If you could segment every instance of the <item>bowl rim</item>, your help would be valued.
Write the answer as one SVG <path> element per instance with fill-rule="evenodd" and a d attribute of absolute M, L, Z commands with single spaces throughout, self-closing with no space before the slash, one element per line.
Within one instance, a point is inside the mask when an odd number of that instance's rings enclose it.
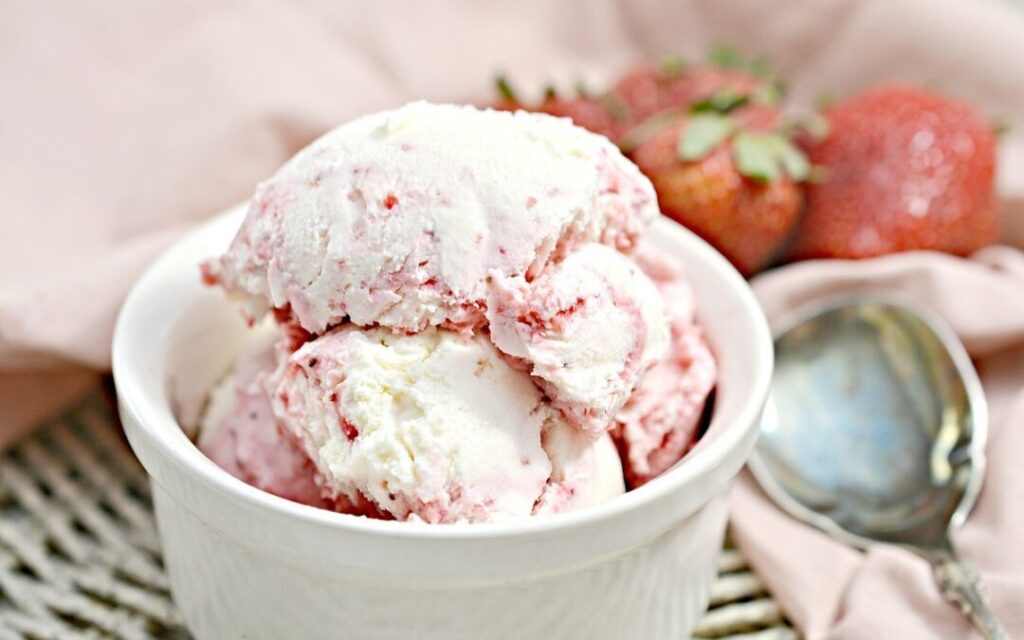
<path fill-rule="evenodd" d="M 113 338 L 112 369 L 121 411 L 132 416 L 138 432 L 181 472 L 192 475 L 205 487 L 251 507 L 314 526 L 383 538 L 443 541 L 489 540 L 547 533 L 589 527 L 663 501 L 722 465 L 760 425 L 759 417 L 768 395 L 773 365 L 772 339 L 767 321 L 748 283 L 721 254 L 686 228 L 661 215 L 652 228 L 674 235 L 687 246 L 693 260 L 703 261 L 717 273 L 735 299 L 753 334 L 756 353 L 749 354 L 748 367 L 752 392 L 748 393 L 733 420 L 713 439 L 691 450 L 683 462 L 642 486 L 606 502 L 577 511 L 498 522 L 463 524 L 435 524 L 379 520 L 339 513 L 290 501 L 251 486 L 212 463 L 196 446 L 181 447 L 181 441 L 190 442 L 172 412 L 167 392 L 155 399 L 143 388 L 139 376 L 140 366 L 131 347 L 138 318 L 148 298 L 154 295 L 161 274 L 178 268 L 174 254 L 237 218 L 239 224 L 245 212 L 245 202 L 230 208 L 198 226 L 173 244 L 143 272 L 129 293 L 117 317 Z"/>

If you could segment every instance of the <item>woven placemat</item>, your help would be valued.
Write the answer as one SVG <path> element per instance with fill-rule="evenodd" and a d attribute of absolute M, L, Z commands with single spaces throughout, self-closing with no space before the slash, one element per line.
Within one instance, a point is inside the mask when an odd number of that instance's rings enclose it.
<path fill-rule="evenodd" d="M 126 639 L 186 639 L 190 637 L 172 601 L 162 563 L 145 474 L 126 446 L 107 397 L 98 389 L 0 457 L 0 640 L 27 638 L 33 640 Z M 789 640 L 798 637 L 762 584 L 737 550 L 727 546 L 720 557 L 718 578 L 712 589 L 710 608 L 695 633 L 696 637 L 754 640 Z"/>

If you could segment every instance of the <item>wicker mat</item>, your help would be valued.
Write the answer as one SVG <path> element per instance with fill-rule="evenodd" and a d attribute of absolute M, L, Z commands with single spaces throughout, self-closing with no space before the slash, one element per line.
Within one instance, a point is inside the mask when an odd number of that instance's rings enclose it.
<path fill-rule="evenodd" d="M 98 389 L 0 458 L 0 640 L 20 638 L 65 640 L 112 638 L 135 639 L 186 639 L 190 637 L 172 603 L 160 557 L 160 547 L 150 507 L 147 480 L 122 438 L 107 397 Z M 718 579 L 712 590 L 711 607 L 695 633 L 698 637 L 755 640 L 786 640 L 798 637 L 737 550 L 727 547 L 721 556 Z"/>

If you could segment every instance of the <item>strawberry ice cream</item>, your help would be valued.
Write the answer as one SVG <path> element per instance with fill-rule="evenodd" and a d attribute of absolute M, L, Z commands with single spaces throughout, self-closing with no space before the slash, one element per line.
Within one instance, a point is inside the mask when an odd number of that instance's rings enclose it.
<path fill-rule="evenodd" d="M 562 422 L 555 420 L 542 432 L 542 445 L 551 463 L 551 474 L 543 491 L 533 509 L 534 515 L 539 515 L 570 511 L 598 504 L 621 494 L 625 491 L 623 469 L 618 453 L 610 435 L 606 434 L 595 442 L 591 442 L 584 434 Z"/>
<path fill-rule="evenodd" d="M 246 221 L 226 254 L 209 265 L 207 275 L 242 300 L 253 318 L 271 307 L 290 307 L 301 327 L 315 334 L 345 320 L 361 326 L 378 325 L 409 332 L 440 325 L 473 328 L 482 324 L 488 274 L 534 275 L 583 242 L 601 242 L 626 251 L 659 212 L 651 183 L 607 139 L 587 133 L 563 119 L 480 110 L 470 107 L 415 103 L 398 110 L 366 116 L 330 132 L 300 152 L 256 192 Z"/>
<path fill-rule="evenodd" d="M 550 513 L 570 507 L 573 501 L 544 499 L 547 492 L 617 495 L 623 491 L 621 466 L 617 457 L 592 455 L 590 443 L 562 444 L 577 434 L 547 436 L 558 443 L 554 461 L 544 447 L 544 433 L 572 431 L 546 403 L 527 375 L 509 366 L 486 338 L 432 328 L 410 336 L 379 328 L 365 330 L 349 325 L 306 343 L 284 361 L 271 382 L 273 409 L 292 429 L 334 493 L 354 501 L 366 497 L 396 519 L 420 519 L 431 523 L 500 520 L 530 515 L 540 500 Z M 580 474 L 600 480 L 593 488 L 577 489 Z M 557 478 L 552 472 L 555 461 L 560 466 Z M 618 477 L 617 486 L 603 479 Z M 611 468 L 596 469 L 600 462 Z"/>
<path fill-rule="evenodd" d="M 596 440 L 606 432 L 613 416 L 626 402 L 640 378 L 668 350 L 669 332 L 663 302 L 655 285 L 633 261 L 608 246 L 594 244 L 585 245 L 529 282 L 522 276 L 506 279 L 494 275 L 487 313 L 492 341 L 506 354 L 524 360 L 556 408 L 589 437 Z"/>
<path fill-rule="evenodd" d="M 681 267 L 676 261 L 653 246 L 644 245 L 634 258 L 652 278 L 665 301 L 671 322 L 671 338 L 668 353 L 645 374 L 624 407 L 616 417 L 612 433 L 623 455 L 623 465 L 631 486 L 638 486 L 663 473 L 683 456 L 694 441 L 706 399 L 714 387 L 717 375 L 717 364 L 696 321 L 694 296 Z"/>
<path fill-rule="evenodd" d="M 254 330 L 246 347 L 238 357 L 231 373 L 210 393 L 208 405 L 201 422 L 198 446 L 213 461 L 236 477 L 256 487 L 287 499 L 317 506 L 323 506 L 322 492 L 316 483 L 313 465 L 306 455 L 278 429 L 269 398 L 263 386 L 265 379 L 277 366 L 274 349 L 281 335 L 273 325 L 264 324 Z"/>
<path fill-rule="evenodd" d="M 362 118 L 320 137 L 259 188 L 240 230 L 224 255 L 203 265 L 204 281 L 222 286 L 254 323 L 272 310 L 278 337 L 274 347 L 260 346 L 258 364 L 242 354 L 233 377 L 212 394 L 199 446 L 231 473 L 279 495 L 360 515 L 437 523 L 487 522 L 553 514 L 596 505 L 647 481 L 677 462 L 690 447 L 716 374 L 714 359 L 694 318 L 694 300 L 680 268 L 668 257 L 637 248 L 658 210 L 651 183 L 608 140 L 551 116 L 418 103 Z"/>

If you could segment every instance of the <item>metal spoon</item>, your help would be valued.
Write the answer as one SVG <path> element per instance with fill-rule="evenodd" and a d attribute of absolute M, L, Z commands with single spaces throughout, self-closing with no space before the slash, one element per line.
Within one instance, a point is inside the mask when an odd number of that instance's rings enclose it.
<path fill-rule="evenodd" d="M 949 600 L 959 605 L 986 638 L 1004 639 L 1008 637 L 983 598 L 977 570 L 956 556 L 949 532 L 963 523 L 979 495 L 984 474 L 987 407 L 978 377 L 965 350 L 950 328 L 929 312 L 905 301 L 866 295 L 830 300 L 799 312 L 775 335 L 776 367 L 758 446 L 749 467 L 763 488 L 784 510 L 845 542 L 862 548 L 879 542 L 897 544 L 917 552 L 931 562 L 936 580 Z"/>

